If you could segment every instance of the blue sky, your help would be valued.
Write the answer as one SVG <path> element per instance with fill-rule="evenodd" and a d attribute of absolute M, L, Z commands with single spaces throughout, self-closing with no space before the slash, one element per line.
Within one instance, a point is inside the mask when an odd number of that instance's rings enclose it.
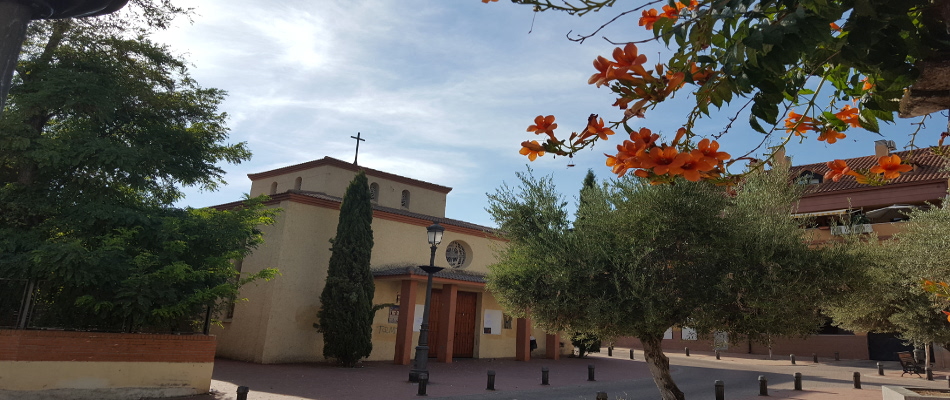
<path fill-rule="evenodd" d="M 493 226 L 486 209 L 486 192 L 492 192 L 504 182 L 516 183 L 515 172 L 525 170 L 529 160 L 517 153 L 523 140 L 541 139 L 524 131 L 537 115 L 556 115 L 561 137 L 584 128 L 588 114 L 600 114 L 607 122 L 621 119 L 610 90 L 586 84 L 596 55 L 609 56 L 614 47 L 601 36 L 617 42 L 644 39 L 648 32 L 637 25 L 638 15 L 624 17 L 581 45 L 566 39 L 567 32 L 590 33 L 615 15 L 614 10 L 580 17 L 554 12 L 534 13 L 531 8 L 506 2 L 484 4 L 477 0 L 425 1 L 202 0 L 191 3 L 196 10 L 192 23 L 182 20 L 155 38 L 190 60 L 192 77 L 203 86 L 224 89 L 230 94 L 221 109 L 229 114 L 232 142 L 246 142 L 255 156 L 240 165 L 225 165 L 227 185 L 212 193 L 186 188 L 187 197 L 177 205 L 202 207 L 238 200 L 251 188 L 246 175 L 329 156 L 348 161 L 353 160 L 357 131 L 367 140 L 361 144 L 358 164 L 454 188 L 448 198 L 447 217 Z M 571 169 L 566 158 L 545 156 L 530 164 L 536 175 L 552 175 L 567 199 L 572 199 L 589 167 L 602 179 L 612 176 L 603 159 L 623 138 L 618 135 L 575 158 Z M 786 149 L 796 165 L 873 154 L 873 141 L 883 138 L 867 131 L 851 130 L 847 138 L 831 146 L 812 138 Z M 690 107 L 684 91 L 633 123 L 663 134 L 673 134 Z M 721 141 L 722 149 L 736 156 L 750 151 L 763 137 L 746 126 L 744 115 Z M 884 138 L 896 141 L 899 149 L 907 144 L 914 120 L 901 120 L 885 129 Z M 935 114 L 917 140 L 919 146 L 935 144 L 946 117 Z M 701 123 L 699 131 L 710 136 L 722 130 L 733 111 L 727 110 Z M 652 66 L 670 52 L 654 43 L 640 46 Z"/>

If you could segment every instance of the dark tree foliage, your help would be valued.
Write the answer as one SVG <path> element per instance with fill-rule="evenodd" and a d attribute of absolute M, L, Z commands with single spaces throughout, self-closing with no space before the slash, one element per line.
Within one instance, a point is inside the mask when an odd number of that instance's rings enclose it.
<path fill-rule="evenodd" d="M 0 125 L 0 278 L 42 283 L 37 306 L 43 323 L 59 327 L 160 331 L 180 329 L 218 299 L 234 296 L 241 283 L 274 275 L 273 269 L 242 279 L 229 261 L 241 258 L 263 240 L 257 226 L 272 222 L 273 211 L 265 211 L 259 199 L 236 211 L 180 209 L 171 206 L 182 197 L 181 186 L 196 186 L 211 191 L 224 181 L 220 162 L 238 163 L 251 157 L 243 143 L 227 144 L 226 114 L 217 111 L 225 92 L 201 87 L 187 75 L 186 62 L 144 36 L 150 24 L 125 30 L 113 16 L 100 19 L 36 21 L 31 24 Z M 166 2 L 157 2 L 153 8 L 128 10 L 149 20 L 153 26 L 164 26 L 178 10 L 165 8 Z"/>
<path fill-rule="evenodd" d="M 373 300 L 375 289 L 370 264 L 373 244 L 372 217 L 372 208 L 368 181 L 364 172 L 360 172 L 349 185 L 342 201 L 336 235 L 332 240 L 331 255 L 326 283 L 321 296 L 321 308 L 318 314 L 319 322 L 318 327 L 323 334 L 324 346 L 323 357 L 335 359 L 343 366 L 352 367 L 362 358 L 368 357 L 372 350 L 372 321 L 374 314 Z"/>

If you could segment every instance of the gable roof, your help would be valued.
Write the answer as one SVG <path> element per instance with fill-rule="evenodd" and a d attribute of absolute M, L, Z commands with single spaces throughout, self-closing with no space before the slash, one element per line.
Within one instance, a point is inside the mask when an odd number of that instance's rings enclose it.
<path fill-rule="evenodd" d="M 919 183 L 939 181 L 947 181 L 950 177 L 950 172 L 946 171 L 950 163 L 947 158 L 934 154 L 931 148 L 918 149 L 890 153 L 900 157 L 903 162 L 914 166 L 914 170 L 902 174 L 897 178 L 888 182 L 884 187 L 910 183 Z M 806 191 L 805 196 L 834 192 L 853 189 L 868 188 L 867 185 L 859 184 L 853 176 L 844 176 L 837 182 L 828 180 L 816 185 L 810 185 Z M 871 155 L 857 158 L 844 159 L 852 170 L 865 170 L 869 169 L 878 163 L 879 157 Z M 807 170 L 822 175 L 830 170 L 826 162 L 791 167 L 790 171 L 793 176 L 798 176 Z M 950 145 L 943 148 L 950 150 Z"/>
<path fill-rule="evenodd" d="M 246 176 L 253 181 L 261 179 L 314 168 L 322 166 L 331 166 L 355 172 L 363 171 L 369 176 L 395 181 L 431 190 L 445 194 L 450 192 L 452 188 L 406 177 L 366 167 L 329 157 L 302 163 L 288 166 L 258 173 L 251 173 Z"/>

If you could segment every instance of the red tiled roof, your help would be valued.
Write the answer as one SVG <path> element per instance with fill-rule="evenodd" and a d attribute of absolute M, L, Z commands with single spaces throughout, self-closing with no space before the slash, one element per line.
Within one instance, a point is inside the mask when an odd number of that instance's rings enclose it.
<path fill-rule="evenodd" d="M 890 153 L 900 157 L 902 162 L 914 165 L 914 170 L 902 174 L 897 178 L 888 182 L 885 186 L 907 183 L 941 180 L 947 180 L 950 176 L 947 168 L 950 163 L 946 157 L 936 155 L 932 152 L 932 148 L 923 148 L 923 149 L 895 152 Z M 857 183 L 853 176 L 843 176 L 838 183 L 827 179 L 817 185 L 810 185 L 806 192 L 806 196 L 811 195 L 852 189 L 867 188 L 868 186 Z M 852 170 L 866 170 L 877 164 L 879 157 L 872 155 L 844 160 Z M 826 163 L 818 163 L 790 167 L 793 176 L 797 176 L 806 171 L 823 175 L 830 170 Z"/>
<path fill-rule="evenodd" d="M 321 166 L 327 165 L 356 172 L 363 171 L 369 176 L 396 181 L 446 194 L 450 192 L 453 188 L 385 172 L 347 162 L 330 157 L 324 157 L 324 158 L 303 163 L 292 165 L 258 173 L 252 173 L 247 175 L 252 181 L 264 178 L 276 176 L 287 173 L 305 170 Z"/>

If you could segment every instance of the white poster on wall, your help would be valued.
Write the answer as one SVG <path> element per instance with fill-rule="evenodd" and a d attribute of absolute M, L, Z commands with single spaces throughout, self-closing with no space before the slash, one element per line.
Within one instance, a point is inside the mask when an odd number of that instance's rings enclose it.
<path fill-rule="evenodd" d="M 413 332 L 420 332 L 423 317 L 424 309 L 424 305 L 417 304 L 415 307 L 413 327 Z"/>
<path fill-rule="evenodd" d="M 486 309 L 484 312 L 484 323 L 483 334 L 487 334 L 500 335 L 501 333 L 503 321 L 503 314 L 502 310 L 494 310 Z"/>
<path fill-rule="evenodd" d="M 682 336 L 682 340 L 688 340 L 692 341 L 694 340 L 698 340 L 697 333 L 695 329 L 687 327 L 683 327 L 681 332 Z"/>

